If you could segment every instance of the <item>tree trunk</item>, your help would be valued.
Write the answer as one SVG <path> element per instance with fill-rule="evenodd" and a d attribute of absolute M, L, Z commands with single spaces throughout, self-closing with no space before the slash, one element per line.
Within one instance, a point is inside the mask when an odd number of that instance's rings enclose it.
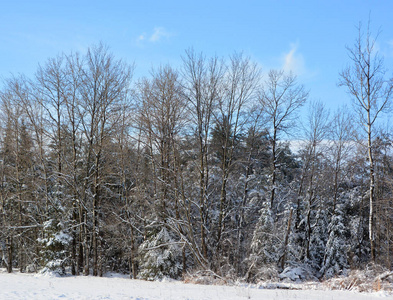
<path fill-rule="evenodd" d="M 284 242 L 283 253 L 281 260 L 281 265 L 280 263 L 281 270 L 283 270 L 285 265 L 287 252 L 287 248 L 289 240 L 290 230 L 291 230 L 291 226 L 293 210 L 291 207 L 290 212 L 290 214 L 288 220 L 288 224 L 286 233 Z"/>
<path fill-rule="evenodd" d="M 86 223 L 87 225 L 87 212 L 85 211 L 83 212 L 84 226 L 83 225 L 84 233 L 83 241 L 84 259 L 84 270 L 83 274 L 84 276 L 88 276 L 90 272 L 89 255 L 88 235 L 87 228 Z"/>
<path fill-rule="evenodd" d="M 207 249 L 205 233 L 205 197 L 206 193 L 205 184 L 205 172 L 204 155 L 205 157 L 203 142 L 201 137 L 200 143 L 200 197 L 200 207 L 199 209 L 201 222 L 200 226 L 201 232 L 201 244 L 202 254 L 206 260 L 207 257 Z M 201 136 L 201 132 L 200 135 Z"/>
<path fill-rule="evenodd" d="M 7 250 L 8 254 L 7 261 L 7 271 L 8 273 L 12 273 L 12 269 L 13 269 L 12 265 L 13 251 L 13 241 L 12 237 L 8 237 L 7 240 Z"/>
<path fill-rule="evenodd" d="M 370 118 L 370 114 L 368 111 L 368 122 L 369 120 L 368 129 L 368 151 L 370 176 L 369 199 L 369 234 L 371 255 L 371 259 L 374 263 L 376 259 L 375 243 L 374 224 L 374 195 L 375 183 L 374 164 L 372 150 L 372 142 L 371 129 Z"/>
<path fill-rule="evenodd" d="M 277 129 L 278 128 L 274 127 L 273 139 L 272 144 L 272 183 L 270 199 L 270 208 L 273 212 L 273 208 L 275 197 L 276 174 L 277 164 L 276 166 L 277 156 L 276 150 L 277 142 Z"/>

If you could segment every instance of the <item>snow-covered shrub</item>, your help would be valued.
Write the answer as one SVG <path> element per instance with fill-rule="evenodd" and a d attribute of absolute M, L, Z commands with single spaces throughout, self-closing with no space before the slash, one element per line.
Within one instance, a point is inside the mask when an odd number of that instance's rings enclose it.
<path fill-rule="evenodd" d="M 65 269 L 64 266 L 64 260 L 58 259 L 54 260 L 49 261 L 43 269 L 39 271 L 39 274 L 49 275 L 50 276 L 54 276 L 59 277 L 57 276 L 62 276 L 66 275 Z"/>
<path fill-rule="evenodd" d="M 278 281 L 279 275 L 278 268 L 276 264 L 269 264 L 260 267 L 255 275 L 255 278 L 257 278 L 259 282 L 260 281 L 266 282 L 267 281 L 274 281 L 272 282 Z"/>
<path fill-rule="evenodd" d="M 28 273 L 36 273 L 39 269 L 39 264 L 37 260 L 35 258 L 34 260 L 31 264 L 27 265 L 25 271 Z"/>
<path fill-rule="evenodd" d="M 235 282 L 234 281 L 225 277 L 220 276 L 212 271 L 210 270 L 198 270 L 200 271 L 188 272 L 186 273 L 183 280 L 186 283 L 196 284 L 209 285 L 231 285 Z"/>
<path fill-rule="evenodd" d="M 299 264 L 291 266 L 285 268 L 282 273 L 279 274 L 280 281 L 281 280 L 285 282 L 296 282 L 313 281 L 317 281 L 318 279 L 314 276 L 314 271 L 309 265 L 305 264 Z"/>
<path fill-rule="evenodd" d="M 180 277 L 182 273 L 182 263 L 181 265 L 182 251 L 181 246 L 164 226 L 158 233 L 152 235 L 142 243 L 139 249 L 140 272 L 138 276 L 139 278 L 147 280 L 157 280 L 162 279 L 165 277 L 176 279 Z"/>
<path fill-rule="evenodd" d="M 391 293 L 393 290 L 393 272 L 382 266 L 373 264 L 369 264 L 362 270 L 351 270 L 347 276 L 342 276 L 334 277 L 324 281 L 324 285 L 333 290 L 350 290 L 358 292 L 367 292 L 386 291 Z"/>

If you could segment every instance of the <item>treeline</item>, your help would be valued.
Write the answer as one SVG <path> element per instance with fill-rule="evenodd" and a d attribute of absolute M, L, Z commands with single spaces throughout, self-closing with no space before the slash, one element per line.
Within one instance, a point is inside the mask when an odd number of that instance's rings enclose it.
<path fill-rule="evenodd" d="M 391 136 L 389 132 L 378 130 L 377 121 L 391 99 L 392 81 L 385 80 L 383 62 L 374 52 L 372 40 L 368 33 L 349 49 L 351 66 L 340 74 L 341 84 L 347 87 L 358 111 L 352 114 L 346 109 L 339 109 L 332 117 L 320 102 L 310 102 L 306 123 L 300 124 L 298 111 L 308 100 L 308 92 L 293 75 L 274 69 L 263 77 L 259 66 L 239 53 L 225 59 L 205 56 L 189 50 L 182 56 L 182 67 L 162 66 L 153 70 L 149 77 L 132 80 L 133 67 L 115 58 L 103 44 L 91 48 L 84 54 L 63 54 L 40 65 L 33 79 L 19 76 L 5 80 L 1 91 L 0 192 L 0 222 L 1 264 L 9 270 L 36 271 L 42 268 L 80 275 L 101 275 L 107 271 L 128 272 L 132 278 L 152 279 L 167 276 L 179 278 L 188 271 L 211 270 L 219 275 L 254 281 L 276 277 L 285 267 L 300 267 L 321 278 L 327 278 L 363 266 L 371 261 L 390 268 L 393 255 L 392 168 Z M 289 143 L 285 141 L 293 131 L 302 132 L 302 141 Z"/>

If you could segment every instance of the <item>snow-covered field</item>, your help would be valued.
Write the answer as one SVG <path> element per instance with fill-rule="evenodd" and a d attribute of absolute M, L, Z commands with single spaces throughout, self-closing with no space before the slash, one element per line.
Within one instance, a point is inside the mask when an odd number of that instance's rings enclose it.
<path fill-rule="evenodd" d="M 11 274 L 0 272 L 0 299 L 69 299 L 137 299 L 141 300 L 162 299 L 223 299 L 227 300 L 238 299 L 272 299 L 333 300 L 391 299 L 392 298 L 380 293 L 370 294 L 363 294 L 347 291 L 298 290 L 268 289 L 261 289 L 256 287 L 222 286 L 186 284 L 181 282 L 151 282 L 136 280 L 132 280 L 118 276 L 100 278 L 94 277 L 58 277 L 15 273 Z"/>

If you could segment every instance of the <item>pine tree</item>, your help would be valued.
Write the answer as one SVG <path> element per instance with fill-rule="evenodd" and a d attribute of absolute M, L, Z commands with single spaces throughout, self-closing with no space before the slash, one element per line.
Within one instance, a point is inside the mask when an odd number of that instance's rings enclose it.
<path fill-rule="evenodd" d="M 280 241 L 277 235 L 271 209 L 269 203 L 265 202 L 261 210 L 259 219 L 254 231 L 251 244 L 251 253 L 249 259 L 249 270 L 247 276 L 247 280 L 270 279 L 275 276 L 277 276 L 277 269 L 276 265 L 278 261 Z"/>
<path fill-rule="evenodd" d="M 329 278 L 335 275 L 345 274 L 349 266 L 347 259 L 348 244 L 346 238 L 346 231 L 347 231 L 343 218 L 344 216 L 341 205 L 336 205 L 336 211 L 332 218 L 328 228 L 329 236 L 326 244 L 322 267 L 319 274 L 325 278 Z"/>
<path fill-rule="evenodd" d="M 151 236 L 142 243 L 139 249 L 140 257 L 140 272 L 138 277 L 142 279 L 151 280 L 163 279 L 164 277 L 168 277 L 176 279 L 180 278 L 182 271 L 182 247 L 165 227 L 164 227 L 157 233 L 152 233 Z"/>

